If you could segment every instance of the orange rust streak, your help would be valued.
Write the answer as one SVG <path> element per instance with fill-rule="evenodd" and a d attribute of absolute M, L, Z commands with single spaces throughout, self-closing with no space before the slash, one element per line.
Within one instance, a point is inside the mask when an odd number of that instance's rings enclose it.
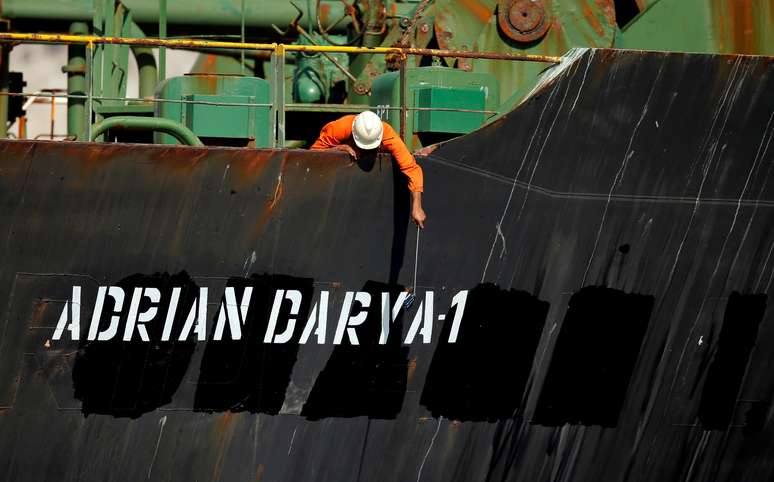
<path fill-rule="evenodd" d="M 321 3 L 320 6 L 319 18 L 320 22 L 322 25 L 326 25 L 328 23 L 330 14 L 330 10 L 331 8 L 329 4 L 325 3 Z"/>
<path fill-rule="evenodd" d="M 587 3 L 583 3 L 583 12 L 584 16 L 595 31 L 600 37 L 604 37 L 604 31 L 601 24 L 595 15 L 592 9 Z"/>
<path fill-rule="evenodd" d="M 603 13 L 610 26 L 613 27 L 615 26 L 615 9 L 613 0 L 595 0 L 595 2 L 598 7 Z M 640 9 L 641 12 L 644 9 Z"/>
<path fill-rule="evenodd" d="M 258 469 L 257 467 L 255 481 L 258 482 L 260 481 L 265 470 L 265 465 L 263 464 L 259 464 Z"/>
<path fill-rule="evenodd" d="M 176 171 L 189 176 L 199 165 L 203 158 L 207 156 L 208 152 L 205 148 L 194 153 L 190 151 L 184 152 L 179 151 L 180 147 L 166 146 L 164 148 L 148 150 L 144 152 L 148 161 L 158 165 L 159 168 L 163 168 L 167 170 Z"/>
<path fill-rule="evenodd" d="M 758 52 L 757 44 L 755 36 L 755 15 L 753 8 L 752 0 L 728 0 L 716 7 L 717 15 L 717 37 L 718 47 L 721 52 L 741 54 L 754 54 Z"/>
<path fill-rule="evenodd" d="M 207 55 L 203 64 L 203 69 L 205 73 L 215 73 L 217 70 L 217 65 L 216 55 L 212 54 Z"/>
<path fill-rule="evenodd" d="M 725 43 L 725 17 L 723 11 L 723 7 L 718 6 L 714 8 L 716 8 L 717 12 L 717 23 L 718 33 L 717 38 L 718 44 L 718 48 L 720 52 L 726 52 Z"/>
<path fill-rule="evenodd" d="M 460 0 L 460 3 L 466 8 L 483 23 L 487 23 L 493 12 L 484 5 L 483 5 L 476 0 Z"/>
<path fill-rule="evenodd" d="M 735 3 L 740 11 L 734 30 L 735 44 L 739 53 L 750 54 L 756 53 L 756 45 L 754 37 L 755 28 L 751 0 L 739 0 Z"/>
<path fill-rule="evenodd" d="M 407 382 L 411 382 L 417 367 L 417 358 L 415 357 L 409 361 L 408 365 L 407 378 Z"/>
<path fill-rule="evenodd" d="M 216 423 L 215 428 L 218 435 L 218 453 L 214 469 L 213 480 L 220 480 L 220 473 L 225 453 L 233 435 L 232 419 L 235 415 L 231 412 L 225 412 L 221 418 Z"/>
<path fill-rule="evenodd" d="M 269 210 L 273 210 L 281 198 L 284 192 L 284 186 L 282 176 L 284 173 L 286 163 L 286 159 L 283 159 L 280 169 L 280 173 L 275 191 L 274 196 L 270 205 L 269 206 Z"/>
<path fill-rule="evenodd" d="M 255 225 L 252 236 L 250 240 L 250 244 L 253 244 L 263 230 L 277 205 L 283 196 L 284 190 L 284 184 L 282 178 L 285 168 L 286 162 L 286 158 L 283 158 L 280 169 L 280 173 L 273 197 L 263 210 Z"/>
<path fill-rule="evenodd" d="M 37 326 L 42 318 L 44 313 L 48 307 L 48 303 L 41 300 L 37 302 L 32 314 L 30 321 L 30 326 Z"/>
<path fill-rule="evenodd" d="M 241 189 L 252 183 L 261 176 L 271 161 L 271 157 L 261 152 L 249 151 L 251 155 L 245 156 L 243 151 L 235 151 L 234 159 L 229 162 L 236 175 L 230 178 L 235 189 Z M 243 158 L 248 156 L 248 160 Z"/>
<path fill-rule="evenodd" d="M 233 417 L 233 412 L 225 412 L 222 417 L 220 417 L 216 424 L 216 429 L 222 436 L 222 432 L 229 427 L 232 421 Z"/>

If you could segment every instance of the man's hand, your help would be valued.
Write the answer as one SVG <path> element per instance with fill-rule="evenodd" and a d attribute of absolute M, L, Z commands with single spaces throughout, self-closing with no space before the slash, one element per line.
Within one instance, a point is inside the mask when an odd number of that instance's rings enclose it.
<path fill-rule="evenodd" d="M 413 222 L 421 228 L 424 229 L 424 224 L 426 219 L 426 215 L 422 207 L 421 199 L 422 193 L 420 192 L 411 192 L 412 200 L 411 217 Z"/>
<path fill-rule="evenodd" d="M 347 144 L 341 144 L 336 146 L 329 149 L 330 150 L 342 151 L 348 153 L 352 159 L 353 161 L 358 159 L 358 155 L 357 151 Z"/>
<path fill-rule="evenodd" d="M 416 156 L 420 156 L 425 157 L 430 155 L 438 146 L 438 144 L 432 144 L 432 145 L 424 147 L 414 152 L 415 157 Z"/>

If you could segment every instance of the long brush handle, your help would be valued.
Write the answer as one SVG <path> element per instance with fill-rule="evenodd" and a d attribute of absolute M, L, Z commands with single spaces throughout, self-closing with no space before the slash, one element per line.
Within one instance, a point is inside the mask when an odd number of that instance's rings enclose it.
<path fill-rule="evenodd" d="M 412 287 L 414 292 L 416 292 L 416 286 L 417 274 L 418 262 L 419 244 L 420 228 L 417 224 L 416 244 L 415 251 L 415 259 L 413 279 L 413 283 Z"/>

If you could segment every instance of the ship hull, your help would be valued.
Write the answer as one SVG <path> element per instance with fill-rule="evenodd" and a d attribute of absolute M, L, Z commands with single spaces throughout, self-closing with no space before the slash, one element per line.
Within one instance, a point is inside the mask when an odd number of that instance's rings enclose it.
<path fill-rule="evenodd" d="M 108 144 L 0 141 L 0 220 L 4 247 L 0 256 L 0 473 L 8 480 L 521 480 L 767 480 L 774 476 L 772 419 L 774 332 L 769 296 L 774 275 L 774 145 L 774 71 L 771 58 L 589 50 L 545 83 L 515 110 L 478 131 L 443 144 L 419 161 L 425 171 L 427 226 L 420 235 L 410 223 L 406 180 L 387 157 L 351 163 L 340 153 Z M 139 319 L 156 289 L 161 298 L 150 322 Z M 417 295 L 412 306 L 395 305 L 407 287 Z M 327 328 L 319 329 L 322 298 L 327 298 Z M 171 312 L 174 287 L 182 293 Z M 100 291 L 106 303 L 95 317 Z M 111 314 L 116 316 L 116 332 L 110 337 Z"/>

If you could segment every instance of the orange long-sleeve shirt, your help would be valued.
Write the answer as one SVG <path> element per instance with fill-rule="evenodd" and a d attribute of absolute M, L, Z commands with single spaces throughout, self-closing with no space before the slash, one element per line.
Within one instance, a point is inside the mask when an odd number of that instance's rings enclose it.
<path fill-rule="evenodd" d="M 423 192 L 423 171 L 396 132 L 388 123 L 383 122 L 383 134 L 382 143 L 379 150 L 389 152 L 395 159 L 402 173 L 408 177 L 408 189 L 413 192 Z M 356 115 L 346 115 L 325 125 L 321 131 L 319 138 L 312 144 L 311 149 L 327 149 L 344 144 L 356 147 L 352 135 L 352 126 Z"/>

